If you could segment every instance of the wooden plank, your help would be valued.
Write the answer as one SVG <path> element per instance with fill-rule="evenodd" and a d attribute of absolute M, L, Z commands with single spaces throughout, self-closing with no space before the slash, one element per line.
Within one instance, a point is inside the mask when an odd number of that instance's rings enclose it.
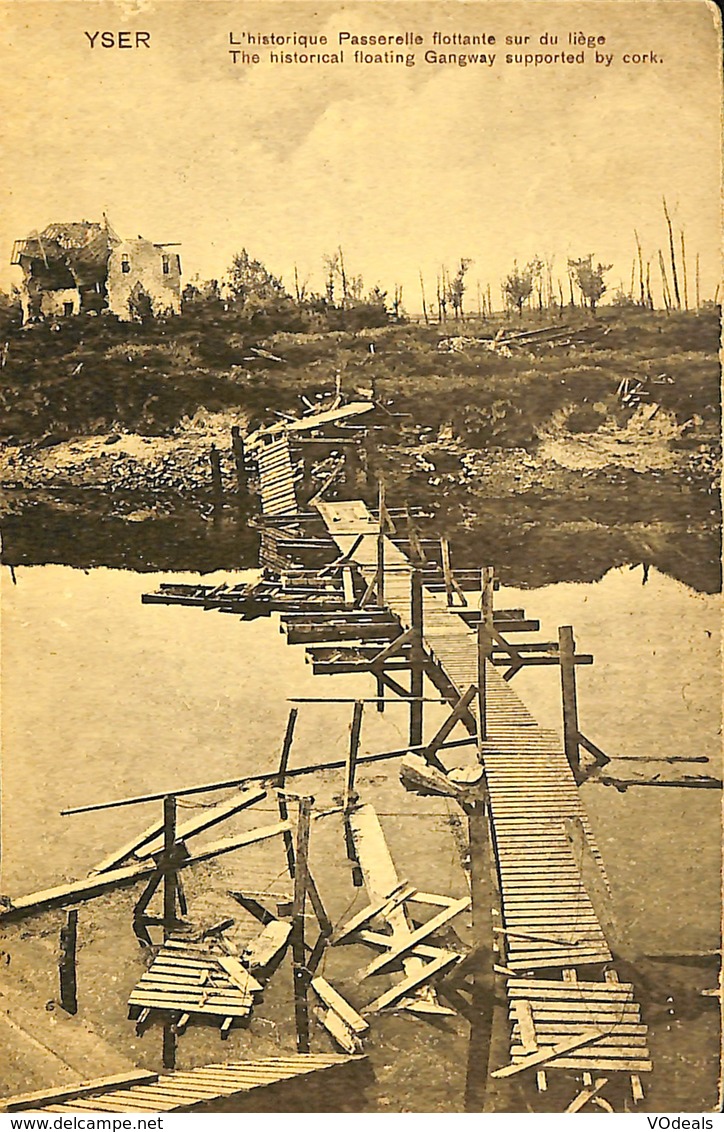
<path fill-rule="evenodd" d="M 281 834 L 290 828 L 289 822 L 280 822 L 273 825 L 258 828 L 232 837 L 208 844 L 197 850 L 188 859 L 181 861 L 179 867 L 185 867 L 249 845 L 255 844 Z"/>
<path fill-rule="evenodd" d="M 81 1082 L 73 1086 L 53 1088 L 20 1094 L 0 1101 L 0 1111 L 13 1112 L 31 1108 L 35 1108 L 56 1102 L 68 1101 L 91 1094 L 103 1094 L 124 1085 L 133 1085 L 154 1082 L 160 1078 L 158 1074 L 142 1070 L 135 1070 L 129 1073 L 121 1073 Z"/>
<path fill-rule="evenodd" d="M 616 1058 L 630 1056 L 636 1057 L 647 1056 L 647 1035 L 614 1035 L 608 1034 L 596 1045 L 596 1055 L 607 1056 Z M 551 1048 L 559 1044 L 559 1040 L 549 1035 L 541 1036 L 539 1042 L 540 1048 Z M 526 1053 L 523 1043 L 511 1042 L 511 1057 L 521 1056 Z"/>
<path fill-rule="evenodd" d="M 244 950 L 244 958 L 250 970 L 263 970 L 270 966 L 288 942 L 291 931 L 291 924 L 285 921 L 274 919 L 264 926 L 262 930 Z"/>
<path fill-rule="evenodd" d="M 574 1035 L 553 1047 L 548 1047 L 531 1054 L 526 1055 L 516 1062 L 491 1072 L 491 1077 L 498 1079 L 507 1078 L 529 1069 L 548 1063 L 553 1059 L 598 1040 L 602 1035 L 602 1031 L 596 1028 L 588 1028 L 584 1033 Z"/>
<path fill-rule="evenodd" d="M 566 1109 L 566 1113 L 574 1113 L 579 1111 L 604 1088 L 608 1081 L 608 1077 L 597 1078 L 591 1085 L 588 1085 L 581 1090 Z"/>
<path fill-rule="evenodd" d="M 357 1034 L 348 1027 L 345 1022 L 334 1010 L 328 1008 L 323 1010 L 315 1010 L 315 1016 L 320 1023 L 327 1031 L 339 1047 L 351 1054 L 359 1053 L 362 1047 L 360 1039 Z"/>
<path fill-rule="evenodd" d="M 347 1027 L 357 1034 L 362 1034 L 369 1030 L 369 1024 L 323 977 L 317 976 L 311 980 L 311 987 L 326 1006 L 340 1016 Z"/>
<path fill-rule="evenodd" d="M 519 1029 L 519 1033 L 524 1052 L 529 1053 L 537 1051 L 538 1047 L 538 1043 L 534 1019 L 530 1002 L 520 999 L 515 1002 L 514 1007 L 518 1019 Z"/>
<path fill-rule="evenodd" d="M 588 1018 L 582 1018 L 576 1022 L 570 1022 L 543 1019 L 539 1016 L 535 1024 L 536 1032 L 541 1039 L 550 1040 L 548 1044 L 556 1044 L 556 1039 L 565 1037 L 574 1032 L 579 1032 L 588 1025 Z M 641 1022 L 620 1022 L 616 1020 L 609 1024 L 615 1027 L 613 1034 L 623 1037 L 639 1037 L 646 1038 L 648 1034 L 648 1026 Z M 514 1022 L 510 1040 L 522 1039 L 522 1035 L 517 1024 Z"/>
<path fill-rule="evenodd" d="M 377 947 L 388 948 L 393 937 L 378 932 L 362 929 L 357 932 L 355 941 L 367 943 Z M 447 949 L 421 943 L 416 945 L 410 953 L 414 956 L 423 959 L 431 959 L 439 957 Z"/>
<path fill-rule="evenodd" d="M 405 978 L 380 996 L 365 1008 L 364 1013 L 368 1014 L 377 1013 L 389 1006 L 393 1005 L 410 992 L 455 963 L 459 957 L 455 952 L 445 952 L 424 966 L 423 970 Z"/>
<path fill-rule="evenodd" d="M 607 995 L 629 994 L 634 992 L 633 984 L 619 982 L 615 983 L 590 980 L 586 981 L 577 979 L 575 983 L 575 997 L 580 997 L 586 992 L 603 992 Z M 514 994 L 519 991 L 527 996 L 530 991 L 537 991 L 545 989 L 560 990 L 566 992 L 567 985 L 561 980 L 544 980 L 510 979 L 507 985 L 508 992 Z M 568 995 L 573 993 L 568 989 Z"/>
<path fill-rule="evenodd" d="M 381 913 L 388 903 L 403 893 L 407 893 L 408 896 L 416 891 L 414 887 L 403 881 L 397 884 L 391 892 L 372 903 L 353 916 L 347 921 L 336 929 L 331 938 L 331 944 L 336 945 L 357 931 L 371 920 Z M 407 896 L 402 895 L 400 900 L 406 900 Z"/>
<path fill-rule="evenodd" d="M 162 832 L 164 823 L 162 818 L 158 818 L 143 831 L 132 838 L 126 843 L 109 854 L 90 871 L 90 876 L 108 871 L 119 865 L 148 842 L 155 838 Z"/>
<path fill-rule="evenodd" d="M 598 1070 L 605 1071 L 617 1071 L 625 1074 L 648 1072 L 652 1072 L 653 1068 L 651 1060 L 646 1058 L 633 1058 L 620 1060 L 606 1056 L 598 1057 L 593 1050 L 590 1057 L 561 1057 L 548 1067 L 552 1070 L 559 1069 L 563 1070 L 590 1071 Z"/>
<path fill-rule="evenodd" d="M 226 973 L 233 984 L 235 986 L 244 993 L 261 993 L 263 987 L 244 966 L 235 958 L 231 956 L 219 956 L 218 961 L 220 965 Z"/>
<path fill-rule="evenodd" d="M 256 803 L 266 797 L 266 791 L 259 788 L 254 788 L 249 790 L 242 790 L 237 794 L 214 807 L 208 808 L 177 827 L 176 840 L 181 841 L 198 834 Z M 163 849 L 163 840 L 159 837 L 135 853 L 139 860 L 143 860 L 156 855 Z"/>
<path fill-rule="evenodd" d="M 572 996 L 570 1000 L 537 1000 L 529 999 L 536 1019 L 577 1023 L 589 1016 L 606 1019 L 609 1025 L 612 1019 L 626 1020 L 638 1023 L 640 1019 L 640 1006 L 633 1000 L 623 1004 L 612 1001 L 593 1001 L 583 1000 L 578 1003 Z M 515 1017 L 510 1003 L 509 1012 L 511 1017 Z"/>

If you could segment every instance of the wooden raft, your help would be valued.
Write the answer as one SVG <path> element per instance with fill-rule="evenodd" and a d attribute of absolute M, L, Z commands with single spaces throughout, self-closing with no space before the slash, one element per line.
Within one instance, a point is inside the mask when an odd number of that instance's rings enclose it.
<path fill-rule="evenodd" d="M 601 1035 L 583 1045 L 545 1060 L 545 1069 L 588 1071 L 601 1070 L 638 1074 L 652 1069 L 647 1042 L 647 1027 L 642 1023 L 640 1009 L 634 998 L 634 989 L 631 984 L 605 981 L 574 981 L 531 979 L 509 979 L 507 985 L 511 1025 L 511 1061 L 519 1065 L 535 1050 L 550 1051 L 593 1029 Z"/>
<path fill-rule="evenodd" d="M 149 968 L 142 976 L 129 998 L 129 1017 L 136 1019 L 145 1011 L 177 1015 L 186 1022 L 195 1017 L 219 1019 L 223 1037 L 235 1022 L 250 1018 L 255 996 L 261 992 L 262 986 L 238 961 L 219 951 L 210 943 L 193 943 L 171 937 L 160 949 Z"/>

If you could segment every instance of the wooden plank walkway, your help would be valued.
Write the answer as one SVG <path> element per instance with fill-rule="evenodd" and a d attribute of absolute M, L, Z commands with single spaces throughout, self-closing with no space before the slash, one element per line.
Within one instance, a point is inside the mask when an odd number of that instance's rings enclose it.
<path fill-rule="evenodd" d="M 262 511 L 265 515 L 278 515 L 296 512 L 297 507 L 294 483 L 294 474 L 286 431 L 284 431 L 258 449 L 257 456 L 259 479 L 259 488 Z"/>
<path fill-rule="evenodd" d="M 545 1025 L 539 1042 L 554 1046 L 593 1023 L 601 1028 L 601 1038 L 551 1062 L 553 1068 L 618 1069 L 631 1073 L 650 1070 L 645 1031 L 631 989 L 601 980 L 589 994 L 581 983 L 570 980 L 571 969 L 611 963 L 613 958 L 585 884 L 584 873 L 592 865 L 600 871 L 600 883 L 608 889 L 603 863 L 558 733 L 541 728 L 510 684 L 506 682 L 492 664 L 486 663 L 486 740 L 482 745 L 482 758 L 489 793 L 492 838 L 500 891 L 507 967 L 517 973 L 567 974 L 565 979 L 555 979 L 552 991 L 537 977 L 529 980 L 528 1000 L 532 1000 L 533 1019 Z M 441 595 L 423 588 L 423 634 L 426 647 L 460 694 L 477 681 L 477 636 Z M 318 509 L 340 552 L 349 552 L 360 535 L 364 536 L 351 557 L 368 582 L 377 569 L 378 522 L 361 501 L 318 503 Z M 386 537 L 384 600 L 406 629 L 410 627 L 410 560 Z M 584 861 L 569 828 L 577 823 L 583 829 L 590 857 Z M 510 1048 L 513 1062 L 526 1055 L 515 1030 Z M 511 1002 L 518 993 L 518 983 L 509 985 Z"/>
<path fill-rule="evenodd" d="M 298 1077 L 330 1070 L 365 1059 L 343 1055 L 292 1054 L 284 1056 L 202 1066 L 198 1068 L 161 1074 L 140 1072 L 86 1082 L 74 1088 L 62 1088 L 0 1100 L 0 1111 L 13 1112 L 22 1111 L 72 1113 L 152 1113 L 203 1110 L 205 1106 L 257 1090 L 271 1087 Z"/>

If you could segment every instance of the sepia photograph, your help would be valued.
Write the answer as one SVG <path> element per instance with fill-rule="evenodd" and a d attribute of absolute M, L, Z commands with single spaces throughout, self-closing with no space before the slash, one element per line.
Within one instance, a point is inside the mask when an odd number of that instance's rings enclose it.
<path fill-rule="evenodd" d="M 707 0 L 0 0 L 0 629 L 0 1114 L 47 1114 L 57 1127 L 159 1127 L 168 1113 L 695 1114 L 687 1127 L 709 1129 L 722 1104 L 721 383 L 722 17 Z"/>

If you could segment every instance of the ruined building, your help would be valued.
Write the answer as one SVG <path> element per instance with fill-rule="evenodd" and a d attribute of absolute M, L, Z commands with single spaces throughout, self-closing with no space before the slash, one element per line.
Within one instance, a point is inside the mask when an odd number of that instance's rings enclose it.
<path fill-rule="evenodd" d="M 84 221 L 49 225 L 41 232 L 36 231 L 14 244 L 11 263 L 22 268 L 21 302 L 24 322 L 56 317 L 109 310 L 123 320 L 181 313 L 181 263 L 179 255 L 169 250 L 177 245 L 155 244 L 139 236 L 130 240 L 122 240 L 104 219 L 103 223 Z"/>

